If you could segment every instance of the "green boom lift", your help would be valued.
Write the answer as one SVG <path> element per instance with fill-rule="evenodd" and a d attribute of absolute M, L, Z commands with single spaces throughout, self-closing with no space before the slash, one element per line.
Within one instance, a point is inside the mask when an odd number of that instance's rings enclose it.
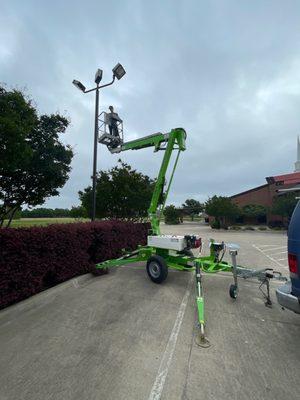
<path fill-rule="evenodd" d="M 180 153 L 185 150 L 186 131 L 181 128 L 176 128 L 167 133 L 158 133 L 124 143 L 122 138 L 118 138 L 105 132 L 99 137 L 99 142 L 107 146 L 110 152 L 114 154 L 129 150 L 137 150 L 154 146 L 154 151 L 164 151 L 164 154 L 148 212 L 151 223 L 151 229 L 147 241 L 147 246 L 139 246 L 137 250 L 125 254 L 120 258 L 103 262 L 96 265 L 96 269 L 104 269 L 137 262 L 145 262 L 148 275 L 153 282 L 160 283 L 167 279 L 168 269 L 183 271 L 195 271 L 196 301 L 198 313 L 199 335 L 197 335 L 197 343 L 205 348 L 209 343 L 205 336 L 204 301 L 202 283 L 202 273 L 214 273 L 222 271 L 232 272 L 234 281 L 230 286 L 229 291 L 231 298 L 236 299 L 238 292 L 238 276 L 245 278 L 256 277 L 261 283 L 260 288 L 265 284 L 267 292 L 263 292 L 266 299 L 266 305 L 271 305 L 269 283 L 271 278 L 284 279 L 281 274 L 268 268 L 257 270 L 248 269 L 237 265 L 236 259 L 239 247 L 233 244 L 217 243 L 213 240 L 210 241 L 210 255 L 206 256 L 201 256 L 202 244 L 201 238 L 195 235 L 175 236 L 160 234 L 160 221 L 175 171 Z M 177 153 L 166 191 L 165 189 L 166 177 L 173 150 L 177 151 Z M 223 260 L 226 249 L 228 249 L 232 260 L 232 264 Z M 199 249 L 199 255 L 195 257 L 190 249 Z"/>

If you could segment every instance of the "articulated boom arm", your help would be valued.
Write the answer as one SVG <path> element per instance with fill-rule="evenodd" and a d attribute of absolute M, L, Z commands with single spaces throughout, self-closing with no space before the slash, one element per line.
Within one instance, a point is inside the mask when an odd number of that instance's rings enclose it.
<path fill-rule="evenodd" d="M 111 153 L 117 153 L 128 150 L 137 150 L 149 147 L 154 147 L 154 151 L 164 150 L 165 152 L 155 186 L 148 212 L 150 218 L 152 229 L 152 234 L 156 235 L 160 235 L 159 221 L 160 223 L 160 216 L 163 210 L 177 164 L 180 152 L 185 150 L 186 131 L 182 128 L 177 128 L 166 134 L 158 133 L 138 139 L 120 144 L 118 147 L 110 149 Z M 173 150 L 178 150 L 177 156 L 173 167 L 168 186 L 166 191 L 164 192 L 165 179 L 171 156 Z"/>

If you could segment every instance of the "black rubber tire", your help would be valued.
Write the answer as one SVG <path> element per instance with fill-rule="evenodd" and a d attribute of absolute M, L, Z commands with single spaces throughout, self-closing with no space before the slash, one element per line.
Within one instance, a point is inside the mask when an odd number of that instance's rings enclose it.
<path fill-rule="evenodd" d="M 164 258 L 158 255 L 153 255 L 148 259 L 146 267 L 149 278 L 155 283 L 160 283 L 164 281 L 167 278 L 168 274 L 168 267 L 166 262 Z"/>
<path fill-rule="evenodd" d="M 236 299 L 238 295 L 238 289 L 236 285 L 235 284 L 231 284 L 229 290 L 229 294 L 232 299 Z"/>

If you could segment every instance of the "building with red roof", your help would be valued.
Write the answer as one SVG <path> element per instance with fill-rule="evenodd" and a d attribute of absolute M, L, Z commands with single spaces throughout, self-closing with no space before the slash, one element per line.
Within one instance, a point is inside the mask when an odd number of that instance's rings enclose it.
<path fill-rule="evenodd" d="M 262 223 L 268 223 L 282 221 L 282 217 L 272 214 L 271 210 L 274 197 L 281 195 L 288 189 L 300 189 L 300 142 L 298 136 L 297 145 L 297 160 L 295 164 L 295 172 L 281 175 L 266 177 L 266 184 L 248 190 L 231 196 L 231 199 L 240 207 L 251 204 L 261 205 L 267 208 L 267 212 L 266 218 L 262 218 L 255 222 Z"/>

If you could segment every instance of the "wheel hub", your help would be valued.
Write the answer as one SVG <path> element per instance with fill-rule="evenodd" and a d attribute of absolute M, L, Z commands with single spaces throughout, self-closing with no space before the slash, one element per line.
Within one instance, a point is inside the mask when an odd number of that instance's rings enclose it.
<path fill-rule="evenodd" d="M 155 262 L 151 262 L 149 265 L 149 271 L 150 273 L 154 278 L 158 278 L 160 274 L 160 270 L 159 265 Z"/>

